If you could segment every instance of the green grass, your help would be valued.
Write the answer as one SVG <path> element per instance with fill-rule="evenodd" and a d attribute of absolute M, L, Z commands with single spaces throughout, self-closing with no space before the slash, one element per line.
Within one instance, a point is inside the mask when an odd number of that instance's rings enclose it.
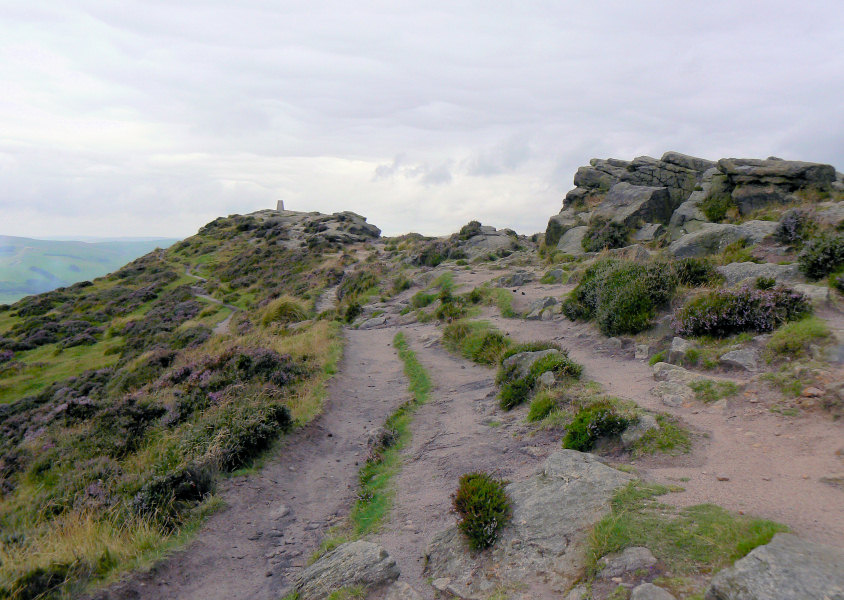
<path fill-rule="evenodd" d="M 519 316 L 513 308 L 513 296 L 510 291 L 502 288 L 494 288 L 491 295 L 495 306 L 498 308 L 502 316 L 506 318 L 515 318 Z"/>
<path fill-rule="evenodd" d="M 607 554 L 620 551 L 631 546 L 646 546 L 672 575 L 709 574 L 732 563 L 760 545 L 767 544 L 776 532 L 788 531 L 785 526 L 771 521 L 733 514 L 715 505 L 705 504 L 679 509 L 656 502 L 654 498 L 671 491 L 664 486 L 636 481 L 618 491 L 611 502 L 611 512 L 597 523 L 590 535 L 588 555 L 589 570 L 593 574 L 597 571 L 598 559 Z"/>
<path fill-rule="evenodd" d="M 652 366 L 659 362 L 665 362 L 666 358 L 666 351 L 662 351 L 653 355 L 648 361 L 650 366 Z"/>
<path fill-rule="evenodd" d="M 27 295 L 36 294 L 80 281 L 89 280 L 106 275 L 134 259 L 158 247 L 167 247 L 176 240 L 126 241 L 89 243 L 76 241 L 59 241 L 0 236 L 0 245 L 4 250 L 0 256 L 0 303 L 12 303 Z"/>
<path fill-rule="evenodd" d="M 731 381 L 723 381 L 703 379 L 691 382 L 689 386 L 695 393 L 697 399 L 707 403 L 715 402 L 723 398 L 735 396 L 739 390 L 739 386 L 735 383 Z"/>
<path fill-rule="evenodd" d="M 674 418 L 668 415 L 660 414 L 655 417 L 660 428 L 647 431 L 632 447 L 632 453 L 634 457 L 651 454 L 659 453 L 671 455 L 687 454 L 691 449 L 691 439 L 688 431 Z"/>
<path fill-rule="evenodd" d="M 451 292 L 455 289 L 454 274 L 450 272 L 444 272 L 431 282 L 427 289 L 439 289 L 442 291 Z"/>
<path fill-rule="evenodd" d="M 0 402 L 9 402 L 36 394 L 51 384 L 86 371 L 110 366 L 118 361 L 119 357 L 113 350 L 123 345 L 123 338 L 113 337 L 93 345 L 71 347 L 56 353 L 57 344 L 49 344 L 30 351 L 19 353 L 16 359 L 24 363 L 24 367 L 19 372 L 6 374 L 0 381 Z"/>
<path fill-rule="evenodd" d="M 786 323 L 775 331 L 766 346 L 765 353 L 766 361 L 771 362 L 777 358 L 799 358 L 805 356 L 810 345 L 824 342 L 830 337 L 830 331 L 825 321 L 815 316 L 811 315 L 797 321 Z"/>
<path fill-rule="evenodd" d="M 491 324 L 485 321 L 475 321 L 462 320 L 449 324 L 443 331 L 443 342 L 447 349 L 479 364 L 490 365 L 497 365 L 506 351 L 512 346 L 511 340 Z"/>

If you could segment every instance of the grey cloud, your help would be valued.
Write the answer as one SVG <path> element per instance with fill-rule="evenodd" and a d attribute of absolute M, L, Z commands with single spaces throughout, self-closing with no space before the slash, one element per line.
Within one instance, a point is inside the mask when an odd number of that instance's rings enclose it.
<path fill-rule="evenodd" d="M 216 211 L 247 212 L 287 198 L 305 208 L 356 209 L 393 234 L 422 225 L 442 233 L 468 217 L 536 231 L 558 207 L 577 167 L 593 156 L 658 155 L 670 149 L 708 157 L 777 155 L 831 163 L 844 170 L 844 37 L 844 8 L 839 1 L 746 3 L 714 1 L 705 8 L 659 1 L 506 5 L 479 1 L 392 5 L 373 3 L 194 0 L 177 3 L 152 0 L 13 3 L 0 23 L 0 201 L 8 222 L 22 234 L 35 235 L 54 215 L 103 221 L 113 215 L 116 228 L 130 212 L 148 233 L 181 220 L 185 235 Z M 407 209 L 423 199 L 428 210 L 423 217 Z"/>

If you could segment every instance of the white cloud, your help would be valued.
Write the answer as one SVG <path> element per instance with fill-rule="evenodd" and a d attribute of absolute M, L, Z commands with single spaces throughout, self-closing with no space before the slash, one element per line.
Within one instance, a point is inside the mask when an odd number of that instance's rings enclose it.
<path fill-rule="evenodd" d="M 0 205 L 5 218 L 3 233 L 25 235 L 188 235 L 214 216 L 274 206 L 278 197 L 303 210 L 355 210 L 388 232 L 446 233 L 473 218 L 525 232 L 540 231 L 559 205 L 577 167 L 593 156 L 631 157 L 674 150 L 707 157 L 771 155 L 832 163 L 844 169 L 844 37 L 844 7 L 838 2 L 711 2 L 705 8 L 674 2 L 523 3 L 519 5 L 488 3 L 275 2 L 270 0 L 165 2 L 160 0 L 5 3 L 0 28 Z"/>

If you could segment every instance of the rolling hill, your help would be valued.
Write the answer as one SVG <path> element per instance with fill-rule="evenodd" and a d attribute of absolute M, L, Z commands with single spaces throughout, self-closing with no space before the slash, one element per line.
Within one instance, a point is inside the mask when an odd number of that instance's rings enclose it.
<path fill-rule="evenodd" d="M 0 303 L 12 303 L 27 295 L 38 294 L 77 282 L 102 276 L 157 247 L 167 247 L 175 241 L 170 239 L 136 240 L 97 242 L 65 241 L 44 240 L 10 236 L 0 236 Z"/>

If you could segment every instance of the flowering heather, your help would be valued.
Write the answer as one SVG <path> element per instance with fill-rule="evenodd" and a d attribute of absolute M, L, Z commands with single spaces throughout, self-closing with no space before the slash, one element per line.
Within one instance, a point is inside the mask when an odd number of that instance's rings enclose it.
<path fill-rule="evenodd" d="M 10 350 L 0 350 L 0 364 L 8 362 L 12 360 L 14 356 L 14 352 Z"/>
<path fill-rule="evenodd" d="M 763 333 L 771 331 L 784 322 L 795 319 L 811 311 L 811 306 L 804 295 L 781 285 L 772 289 L 762 290 L 745 287 L 733 290 L 729 289 L 719 289 L 692 300 L 674 314 L 672 325 L 679 335 L 712 335 L 718 337 L 725 337 L 739 332 L 748 331 Z"/>

